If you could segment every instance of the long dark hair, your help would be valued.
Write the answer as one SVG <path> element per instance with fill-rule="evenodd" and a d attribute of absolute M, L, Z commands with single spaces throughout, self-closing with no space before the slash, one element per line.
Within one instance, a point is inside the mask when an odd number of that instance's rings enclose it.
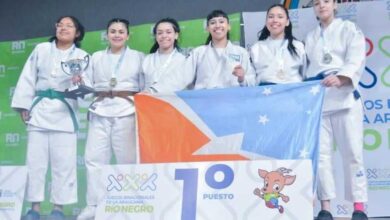
<path fill-rule="evenodd" d="M 157 30 L 157 28 L 159 24 L 164 23 L 170 23 L 172 26 L 175 32 L 179 34 L 180 32 L 180 27 L 178 23 L 175 19 L 167 17 L 168 18 L 164 18 L 158 21 L 153 28 L 153 34 L 156 38 Z M 150 49 L 150 53 L 153 53 L 157 51 L 159 47 L 158 43 L 157 42 L 155 37 L 154 44 Z M 178 40 L 176 38 L 174 42 L 174 47 L 178 50 L 180 50 L 180 48 L 178 44 Z"/>
<path fill-rule="evenodd" d="M 296 39 L 293 35 L 292 32 L 292 23 L 291 23 L 288 10 L 281 4 L 275 4 L 271 6 L 270 6 L 267 11 L 267 17 L 269 13 L 269 11 L 273 8 L 278 7 L 282 8 L 285 12 L 288 20 L 290 21 L 288 26 L 285 27 L 284 32 L 285 34 L 284 39 L 287 39 L 288 41 L 288 45 L 287 47 L 290 54 L 294 57 L 294 56 L 298 56 L 295 46 L 293 44 L 293 40 Z M 270 33 L 265 24 L 263 28 L 258 34 L 258 41 L 265 40 L 270 36 Z"/>
<path fill-rule="evenodd" d="M 216 17 L 223 17 L 227 19 L 227 20 L 229 24 L 229 19 L 227 14 L 224 11 L 220 10 L 213 10 L 209 15 L 208 13 L 207 20 L 207 25 L 208 25 L 210 20 Z M 207 39 L 205 44 L 207 45 L 211 42 L 212 38 L 211 34 L 210 33 Z M 229 31 L 227 34 L 227 39 L 229 40 L 230 38 Z"/>
<path fill-rule="evenodd" d="M 109 28 L 113 23 L 122 23 L 126 28 L 127 34 L 129 34 L 129 21 L 125 19 L 121 18 L 114 18 L 112 19 L 108 22 L 108 23 L 106 27 L 107 33 Z"/>
<path fill-rule="evenodd" d="M 81 41 L 83 40 L 85 32 L 84 27 L 81 23 L 76 17 L 72 16 L 65 15 L 67 16 L 62 16 L 58 18 L 56 22 L 57 24 L 61 22 L 62 19 L 66 18 L 70 18 L 72 21 L 76 29 L 76 35 L 79 34 L 75 38 L 73 42 L 75 45 L 75 46 L 79 48 L 81 45 Z M 57 40 L 56 34 L 49 39 L 50 42 L 55 41 L 57 42 L 58 38 Z"/>

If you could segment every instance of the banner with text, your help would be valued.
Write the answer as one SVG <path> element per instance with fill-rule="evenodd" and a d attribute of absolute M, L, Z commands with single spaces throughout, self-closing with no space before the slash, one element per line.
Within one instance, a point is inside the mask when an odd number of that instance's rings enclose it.
<path fill-rule="evenodd" d="M 313 202 L 311 164 L 311 160 L 263 160 L 261 161 L 234 161 L 178 163 L 128 165 L 117 165 L 105 166 L 102 171 L 101 184 L 105 192 L 97 209 L 96 220 L 120 219 L 125 220 L 150 220 L 154 219 L 169 220 L 196 220 L 219 219 L 227 220 L 242 219 L 253 220 L 262 219 L 289 220 L 293 219 L 308 220 L 313 219 Z"/>

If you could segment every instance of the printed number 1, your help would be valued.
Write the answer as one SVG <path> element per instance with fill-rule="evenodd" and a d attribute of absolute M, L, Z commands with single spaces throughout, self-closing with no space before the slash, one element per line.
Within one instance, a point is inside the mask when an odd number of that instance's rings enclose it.
<path fill-rule="evenodd" d="M 175 174 L 175 180 L 183 180 L 183 194 L 181 218 L 183 220 L 196 220 L 196 213 L 197 195 L 198 173 L 198 169 L 176 169 Z"/>
<path fill-rule="evenodd" d="M 175 169 L 175 180 L 183 180 L 183 194 L 181 218 L 183 220 L 196 220 L 197 197 L 198 179 L 198 169 L 191 168 L 193 169 Z M 234 173 L 232 169 L 228 166 L 224 164 L 217 164 L 208 168 L 205 175 L 205 180 L 208 186 L 214 189 L 222 189 L 226 188 L 231 185 L 234 179 Z M 215 175 L 217 172 L 221 172 L 224 174 L 224 178 L 218 182 L 215 178 Z"/>

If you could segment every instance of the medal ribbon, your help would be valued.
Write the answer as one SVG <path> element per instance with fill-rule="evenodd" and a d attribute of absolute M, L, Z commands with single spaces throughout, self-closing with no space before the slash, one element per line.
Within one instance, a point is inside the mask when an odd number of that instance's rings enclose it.
<path fill-rule="evenodd" d="M 73 44 L 71 49 L 67 56 L 66 55 L 65 61 L 61 59 L 59 59 L 58 51 L 57 50 L 55 41 L 52 41 L 51 45 L 50 54 L 51 54 L 53 58 L 52 65 L 52 75 L 55 76 L 59 68 L 61 62 L 65 62 L 69 60 L 73 54 L 76 48 L 77 47 Z"/>
<path fill-rule="evenodd" d="M 153 80 L 154 82 L 158 82 L 158 81 L 163 74 L 164 73 L 171 62 L 174 54 L 177 52 L 176 48 L 174 48 L 174 49 L 170 54 L 166 61 L 161 65 L 160 65 L 157 68 L 155 76 Z M 158 51 L 156 55 L 157 63 L 158 64 L 161 64 L 160 57 L 159 57 L 160 55 Z"/>
<path fill-rule="evenodd" d="M 115 66 L 113 71 L 111 71 L 111 80 L 116 82 L 116 78 L 118 71 L 119 70 L 124 58 L 124 56 L 127 50 L 127 47 L 125 47 L 122 51 L 120 57 L 117 62 Z M 109 63 L 109 67 L 114 66 L 113 64 L 112 57 L 109 55 L 110 51 L 110 47 L 109 49 L 108 47 L 107 52 Z M 111 86 L 111 81 L 110 84 Z"/>
<path fill-rule="evenodd" d="M 326 40 L 325 33 L 324 34 L 325 30 L 321 28 L 320 37 L 321 40 L 323 45 L 322 52 L 323 52 L 323 56 L 325 56 L 325 54 L 330 54 L 330 51 L 328 41 Z"/>

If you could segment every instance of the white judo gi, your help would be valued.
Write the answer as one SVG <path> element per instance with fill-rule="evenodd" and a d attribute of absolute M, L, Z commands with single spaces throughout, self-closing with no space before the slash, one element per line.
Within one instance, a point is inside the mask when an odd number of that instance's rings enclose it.
<path fill-rule="evenodd" d="M 88 53 L 74 46 L 66 50 L 59 50 L 54 42 L 45 42 L 37 45 L 25 64 L 15 89 L 11 106 L 18 111 L 25 110 L 31 110 L 30 115 L 31 117 L 27 123 L 28 141 L 26 163 L 28 170 L 28 175 L 26 195 L 25 200 L 32 202 L 39 202 L 44 201 L 45 181 L 49 162 L 51 166 L 52 177 L 50 201 L 55 204 L 69 204 L 77 202 L 77 185 L 76 162 L 77 136 L 76 132 L 77 128 L 77 101 L 73 99 L 62 99 L 55 97 L 65 90 L 73 86 L 71 80 L 72 76 L 65 74 L 61 68 L 61 61 L 66 61 L 70 59 L 83 59 Z M 39 102 L 39 96 L 43 97 Z"/>
<path fill-rule="evenodd" d="M 166 77 L 159 83 L 153 87 L 159 92 L 160 87 L 170 88 L 176 91 L 184 89 L 188 87 L 196 89 L 205 89 L 222 88 L 244 86 L 251 86 L 255 85 L 255 74 L 252 66 L 250 62 L 248 52 L 242 47 L 235 45 L 234 46 L 229 40 L 226 48 L 214 48 L 211 43 L 200 46 L 191 51 L 190 55 L 186 60 L 183 72 L 179 72 Z M 232 74 L 234 67 L 239 64 L 241 65 L 245 72 L 245 81 L 239 84 L 237 77 Z"/>
<path fill-rule="evenodd" d="M 275 40 L 268 36 L 268 39 L 259 41 L 251 47 L 250 52 L 251 60 L 256 73 L 256 83 L 273 83 L 278 84 L 300 82 L 302 81 L 303 73 L 306 67 L 306 55 L 303 43 L 293 39 L 293 44 L 297 52 L 297 56 L 291 55 L 287 48 L 288 44 L 288 41 L 284 39 L 280 39 Z"/>
<path fill-rule="evenodd" d="M 105 92 L 114 94 L 114 96 L 101 98 L 96 97 L 89 109 L 89 127 L 85 152 L 85 163 L 87 171 L 87 205 L 97 205 L 101 194 L 100 175 L 102 165 L 109 164 L 113 152 L 118 164 L 128 164 L 136 162 L 136 148 L 135 111 L 133 100 L 133 93 L 138 92 L 143 88 L 142 69 L 143 54 L 127 47 L 122 54 L 112 54 L 107 50 L 99 51 L 93 54 L 92 59 L 92 69 L 91 74 L 88 78 L 94 89 L 98 92 Z M 112 77 L 116 78 L 116 86 L 110 85 Z M 116 91 L 118 93 L 129 93 L 121 97 L 115 96 Z"/>
<path fill-rule="evenodd" d="M 353 91 L 357 89 L 359 81 L 364 69 L 365 63 L 365 39 L 361 30 L 353 23 L 349 21 L 344 21 L 337 18 L 324 30 L 319 26 L 308 34 L 306 38 L 305 45 L 306 52 L 309 60 L 309 65 L 306 74 L 306 78 L 313 77 L 323 70 L 334 68 L 339 69 L 336 75 L 344 76 L 351 79 L 353 85 L 346 85 L 339 88 L 335 87 L 327 88 L 324 102 L 323 115 L 320 138 L 320 148 L 318 178 L 318 196 L 320 200 L 329 200 L 336 197 L 334 175 L 333 177 L 332 158 L 333 139 L 335 141 L 343 159 L 345 190 L 345 198 L 353 202 L 367 202 L 367 182 L 363 162 L 363 107 L 360 99 L 353 96 Z M 323 56 L 328 52 L 331 56 L 331 62 L 327 61 Z"/>
<path fill-rule="evenodd" d="M 145 85 L 145 90 L 155 90 L 154 85 L 158 84 L 162 80 L 168 76 L 171 75 L 183 74 L 185 60 L 185 56 L 179 52 L 175 49 L 169 54 L 161 54 L 157 51 L 153 53 L 146 56 L 143 62 L 143 70 Z M 165 88 L 161 86 L 158 92 L 168 92 L 173 90 L 170 88 Z"/>

